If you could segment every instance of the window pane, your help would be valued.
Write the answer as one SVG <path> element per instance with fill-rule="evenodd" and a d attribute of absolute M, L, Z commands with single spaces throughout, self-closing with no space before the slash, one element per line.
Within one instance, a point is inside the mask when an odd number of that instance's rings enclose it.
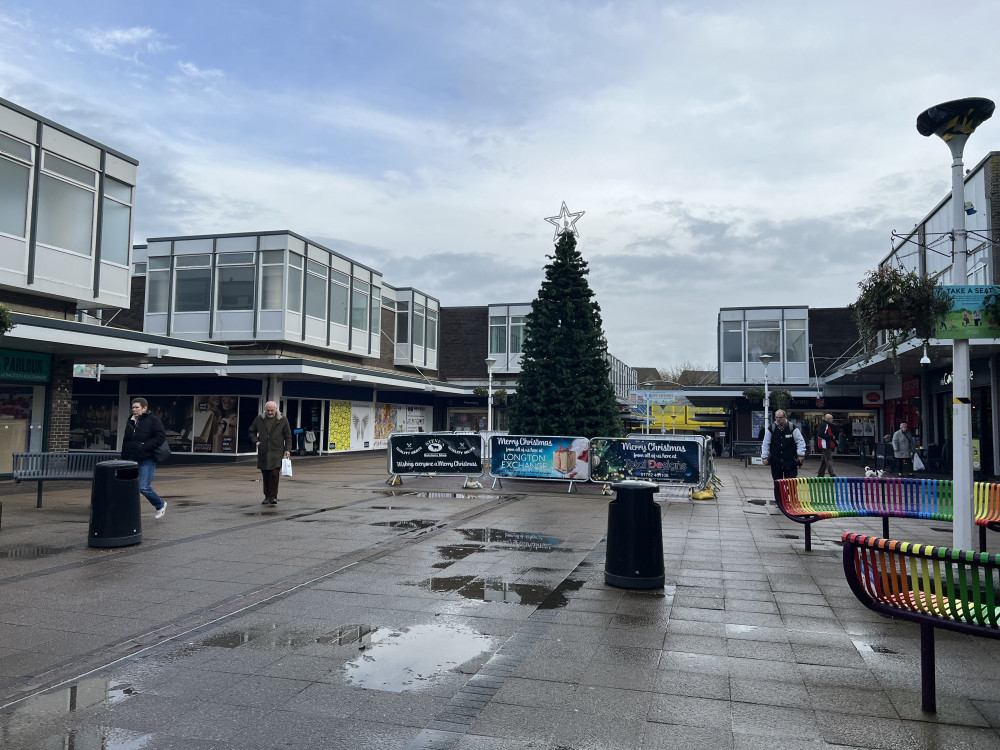
<path fill-rule="evenodd" d="M 5 159 L 0 159 L 0 231 L 20 237 L 25 237 L 26 216 L 29 174 L 28 168 Z"/>
<path fill-rule="evenodd" d="M 169 269 L 170 265 L 170 257 L 148 257 L 148 268 L 151 270 Z"/>
<path fill-rule="evenodd" d="M 218 289 L 218 310 L 254 310 L 254 285 L 255 275 L 253 266 L 241 266 L 224 268 L 217 271 L 219 280 Z"/>
<path fill-rule="evenodd" d="M 147 277 L 147 290 L 146 294 L 147 304 L 147 312 L 152 313 L 163 313 L 167 312 L 167 298 L 169 273 L 161 271 L 151 271 Z"/>
<path fill-rule="evenodd" d="M 397 312 L 396 319 L 396 342 L 402 344 L 409 343 L 409 317 L 407 312 Z"/>
<path fill-rule="evenodd" d="M 336 270 L 331 268 L 331 279 L 339 282 L 346 286 L 349 284 L 350 278 L 347 274 Z"/>
<path fill-rule="evenodd" d="M 44 244 L 64 249 L 87 256 L 91 256 L 93 231 L 94 193 L 43 174 L 39 180 L 38 233 L 38 241 Z"/>
<path fill-rule="evenodd" d="M 289 253 L 289 265 L 295 268 L 302 269 L 303 267 L 303 257 L 293 253 Z"/>
<path fill-rule="evenodd" d="M 175 265 L 178 267 L 193 267 L 197 266 L 206 267 L 210 265 L 211 260 L 211 256 L 206 254 L 197 254 L 199 255 L 177 256 L 175 260 Z"/>
<path fill-rule="evenodd" d="M 355 291 L 352 295 L 351 325 L 353 329 L 368 331 L 369 296 L 365 294 Z"/>
<path fill-rule="evenodd" d="M 422 305 L 414 304 L 413 319 L 413 344 L 416 346 L 424 346 L 424 318 L 423 311 L 424 309 Z"/>
<path fill-rule="evenodd" d="M 131 186 L 108 177 L 105 177 L 104 188 L 105 195 L 116 199 L 122 202 L 131 204 L 132 200 L 132 191 Z"/>
<path fill-rule="evenodd" d="M 427 328 L 426 347 L 430 350 L 437 350 L 437 319 L 428 314 L 427 323 Z"/>
<path fill-rule="evenodd" d="M 311 273 L 306 275 L 306 315 L 313 317 L 320 318 L 325 320 L 326 316 L 326 290 L 327 284 L 325 279 Z"/>
<path fill-rule="evenodd" d="M 296 313 L 301 313 L 302 307 L 302 270 L 290 265 L 288 275 L 288 293 L 287 310 Z"/>
<path fill-rule="evenodd" d="M 176 272 L 175 294 L 174 307 L 175 312 L 200 312 L 209 310 L 211 279 L 211 271 L 207 269 L 198 269 L 196 270 L 180 270 Z"/>
<path fill-rule="evenodd" d="M 309 272 L 321 276 L 325 281 L 329 270 L 326 266 L 314 261 L 308 261 L 307 267 Z"/>
<path fill-rule="evenodd" d="M 780 342 L 780 334 L 778 321 L 747 321 L 748 330 L 747 336 L 748 361 L 757 362 L 761 354 L 768 354 L 772 356 L 772 362 L 780 362 L 782 353 Z"/>
<path fill-rule="evenodd" d="M 103 213 L 101 239 L 101 260 L 127 265 L 130 242 L 130 221 L 131 207 L 104 197 L 103 202 Z"/>
<path fill-rule="evenodd" d="M 262 287 L 261 292 L 262 298 L 261 309 L 266 310 L 280 310 L 282 307 L 282 282 L 284 277 L 283 270 L 283 265 L 271 265 L 262 267 Z"/>
<path fill-rule="evenodd" d="M 44 168 L 51 171 L 62 175 L 68 178 L 92 187 L 96 186 L 96 173 L 92 170 L 82 167 L 49 153 L 44 154 Z"/>
<path fill-rule="evenodd" d="M 489 354 L 506 354 L 507 320 L 505 316 L 490 316 L 490 339 Z"/>
<path fill-rule="evenodd" d="M 371 333 L 378 335 L 380 333 L 381 311 L 381 301 L 377 287 L 373 290 L 372 303 L 372 308 Z"/>
<path fill-rule="evenodd" d="M 243 252 L 241 253 L 219 253 L 217 260 L 217 265 L 246 265 L 253 264 L 255 259 L 255 254 L 251 252 Z"/>
<path fill-rule="evenodd" d="M 801 363 L 807 361 L 807 344 L 805 326 L 805 320 L 791 320 L 785 322 L 786 328 L 786 362 L 792 362 Z"/>
<path fill-rule="evenodd" d="M 330 286 L 330 322 L 346 326 L 348 322 L 348 291 L 347 287 L 333 282 Z"/>
<path fill-rule="evenodd" d="M 267 251 L 262 251 L 261 256 L 263 264 L 284 264 L 284 250 L 269 250 Z"/>
<path fill-rule="evenodd" d="M 724 362 L 743 362 L 742 334 L 742 322 L 723 322 L 723 336 L 722 345 Z"/>
<path fill-rule="evenodd" d="M 510 338 L 510 353 L 519 355 L 522 351 L 524 324 L 524 317 L 520 316 L 511 318 Z"/>
<path fill-rule="evenodd" d="M 4 135 L 0 134 L 0 150 L 17 157 L 30 162 L 32 157 L 32 151 L 31 146 L 22 142 L 8 137 Z"/>

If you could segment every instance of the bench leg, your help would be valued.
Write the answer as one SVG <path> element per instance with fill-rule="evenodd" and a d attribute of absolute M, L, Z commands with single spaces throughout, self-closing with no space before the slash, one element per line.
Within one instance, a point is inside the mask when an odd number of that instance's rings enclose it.
<path fill-rule="evenodd" d="M 925 623 L 921 623 L 921 674 L 922 708 L 925 712 L 936 713 L 935 655 L 934 648 L 934 629 L 932 625 Z"/>
<path fill-rule="evenodd" d="M 986 533 L 986 526 L 978 526 L 979 536 L 979 551 L 983 553 L 987 552 Z"/>
<path fill-rule="evenodd" d="M 805 551 L 811 551 L 811 523 L 805 523 L 805 533 L 804 537 L 805 543 Z"/>
<path fill-rule="evenodd" d="M 42 480 L 38 480 L 37 491 L 36 508 L 42 508 L 42 502 L 43 484 Z"/>
<path fill-rule="evenodd" d="M 889 535 L 889 521 L 888 517 L 883 517 L 882 520 L 883 534 L 883 538 L 888 539 L 892 539 Z"/>

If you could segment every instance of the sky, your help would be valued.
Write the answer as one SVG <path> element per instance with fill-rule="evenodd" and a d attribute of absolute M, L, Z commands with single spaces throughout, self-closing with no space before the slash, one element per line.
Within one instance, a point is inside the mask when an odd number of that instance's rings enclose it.
<path fill-rule="evenodd" d="M 932 105 L 969 96 L 1000 97 L 1000 48 L 990 36 L 1000 25 L 1000 3 L 973 0 L 955 7 L 922 0 L 812 2 L 624 0 L 294 0 L 48 1 L 6 0 L 0 7 L 0 96 L 135 158 L 139 164 L 133 239 L 210 233 L 291 230 L 380 271 L 389 285 L 417 287 L 447 307 L 531 301 L 542 282 L 555 228 L 543 220 L 561 209 L 586 212 L 575 225 L 611 353 L 632 366 L 672 368 L 684 363 L 715 369 L 718 308 L 773 305 L 843 306 L 856 299 L 858 280 L 890 252 L 892 230 L 908 231 L 950 192 L 950 157 L 944 142 L 917 134 L 916 116 Z M 1000 117 L 982 124 L 965 149 L 967 168 L 1000 146 Z"/>

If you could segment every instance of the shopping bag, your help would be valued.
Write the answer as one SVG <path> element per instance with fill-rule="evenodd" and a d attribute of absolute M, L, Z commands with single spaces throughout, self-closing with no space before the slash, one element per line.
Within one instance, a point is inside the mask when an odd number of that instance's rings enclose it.
<path fill-rule="evenodd" d="M 162 463 L 170 458 L 172 454 L 166 439 L 161 444 L 154 449 L 153 454 L 154 461 L 158 463 Z"/>
<path fill-rule="evenodd" d="M 913 459 L 913 471 L 920 471 L 925 470 L 925 466 L 919 455 L 914 454 Z"/>
<path fill-rule="evenodd" d="M 290 458 L 283 458 L 281 466 L 281 476 L 292 477 L 293 475 L 292 466 Z"/>

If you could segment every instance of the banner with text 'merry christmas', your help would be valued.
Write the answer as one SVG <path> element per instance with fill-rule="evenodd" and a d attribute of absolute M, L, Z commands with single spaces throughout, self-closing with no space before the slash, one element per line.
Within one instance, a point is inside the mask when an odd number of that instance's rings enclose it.
<path fill-rule="evenodd" d="M 703 464 L 704 440 L 699 436 L 671 436 L 667 437 L 621 438 L 595 438 L 591 440 L 591 480 L 601 482 L 615 482 L 630 479 L 647 479 L 652 481 L 696 485 L 702 484 L 705 472 Z"/>
<path fill-rule="evenodd" d="M 494 477 L 519 478 L 564 481 L 587 481 L 590 475 L 589 457 L 590 443 L 586 438 L 565 436 L 540 436 L 494 435 L 489 438 L 491 460 L 489 474 Z"/>

